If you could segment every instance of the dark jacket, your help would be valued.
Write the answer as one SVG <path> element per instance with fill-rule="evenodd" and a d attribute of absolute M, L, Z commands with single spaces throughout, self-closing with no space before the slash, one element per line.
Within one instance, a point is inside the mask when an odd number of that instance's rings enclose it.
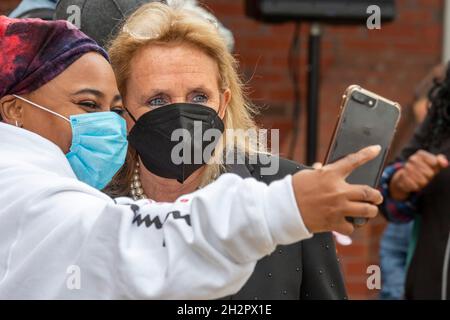
<path fill-rule="evenodd" d="M 313 238 L 295 244 L 284 246 L 279 246 L 271 255 L 267 256 L 259 261 L 251 277 L 241 290 L 236 294 L 226 298 L 247 300 L 252 299 L 263 299 L 267 300 L 284 299 L 296 300 L 301 299 L 347 299 L 346 291 L 336 252 L 334 240 L 331 233 L 316 234 Z M 261 165 L 234 165 L 229 167 L 228 171 L 237 174 L 243 178 L 252 177 L 268 184 L 273 181 L 278 180 L 305 168 L 295 162 L 280 158 L 278 173 L 271 176 L 261 175 Z"/>

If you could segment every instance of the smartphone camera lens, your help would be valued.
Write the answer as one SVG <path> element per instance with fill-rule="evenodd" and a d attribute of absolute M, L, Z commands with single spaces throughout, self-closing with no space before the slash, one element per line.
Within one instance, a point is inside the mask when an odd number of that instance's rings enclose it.
<path fill-rule="evenodd" d="M 362 104 L 366 104 L 369 98 L 365 95 L 359 92 L 356 92 L 352 93 L 352 99 Z"/>
<path fill-rule="evenodd" d="M 371 108 L 376 106 L 376 100 L 366 95 L 359 92 L 355 92 L 353 93 L 352 94 L 352 99 L 356 101 L 361 104 L 363 104 Z"/>

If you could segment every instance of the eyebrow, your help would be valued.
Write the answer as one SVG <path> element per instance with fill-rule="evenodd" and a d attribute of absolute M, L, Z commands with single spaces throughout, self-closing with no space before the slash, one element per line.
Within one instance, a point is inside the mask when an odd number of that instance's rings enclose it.
<path fill-rule="evenodd" d="M 91 94 L 96 96 L 97 97 L 101 98 L 105 96 L 104 93 L 98 90 L 90 88 L 84 88 L 86 89 L 82 89 L 74 93 L 73 95 L 87 94 Z"/>
<path fill-rule="evenodd" d="M 169 91 L 171 90 L 161 89 L 151 89 L 146 95 L 149 97 L 151 97 L 155 95 L 162 94 L 169 94 Z"/>
<path fill-rule="evenodd" d="M 208 94 L 212 93 L 211 92 L 211 90 L 203 86 L 199 86 L 199 87 L 190 88 L 189 91 L 192 92 L 206 92 Z"/>
<path fill-rule="evenodd" d="M 85 88 L 74 93 L 73 95 L 86 94 L 90 94 L 94 95 L 99 98 L 104 98 L 105 96 L 106 95 L 102 92 L 98 90 L 90 88 Z M 115 95 L 112 101 L 112 104 L 123 101 L 122 100 L 122 98 L 120 94 L 116 94 L 118 95 Z"/>

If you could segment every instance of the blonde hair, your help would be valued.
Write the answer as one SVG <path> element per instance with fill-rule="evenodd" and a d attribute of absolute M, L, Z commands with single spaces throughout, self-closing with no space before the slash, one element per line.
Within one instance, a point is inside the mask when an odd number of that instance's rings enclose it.
<path fill-rule="evenodd" d="M 110 43 L 109 50 L 112 65 L 117 78 L 118 86 L 122 95 L 126 97 L 127 82 L 130 75 L 130 62 L 139 50 L 152 44 L 165 44 L 182 43 L 189 44 L 203 51 L 217 62 L 219 73 L 219 86 L 220 90 L 230 89 L 231 93 L 231 98 L 226 110 L 223 121 L 226 129 L 232 129 L 253 130 L 257 128 L 253 118 L 256 110 L 246 97 L 243 84 L 237 72 L 238 62 L 228 50 L 224 38 L 220 35 L 214 22 L 206 19 L 195 12 L 185 8 L 153 2 L 141 7 L 130 16 L 124 24 L 121 31 L 114 40 Z M 226 146 L 233 141 L 226 141 L 225 133 L 214 151 L 214 158 L 210 160 L 204 173 L 201 184 L 205 185 L 215 179 L 223 171 L 223 159 Z M 235 148 L 246 155 L 258 153 L 263 147 L 258 145 L 258 140 L 251 137 L 235 142 Z M 127 180 L 126 185 L 130 185 Z"/>

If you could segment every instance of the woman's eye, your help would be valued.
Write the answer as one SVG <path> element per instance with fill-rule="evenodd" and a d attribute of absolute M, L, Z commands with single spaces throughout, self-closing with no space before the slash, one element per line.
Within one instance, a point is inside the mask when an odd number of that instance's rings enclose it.
<path fill-rule="evenodd" d="M 90 109 L 101 109 L 101 107 L 96 103 L 92 101 L 84 101 L 79 103 L 77 103 L 81 106 L 86 107 Z"/>
<path fill-rule="evenodd" d="M 167 104 L 167 102 L 165 98 L 161 97 L 159 97 L 151 99 L 148 103 L 151 107 L 155 107 L 162 106 L 166 104 Z"/>
<path fill-rule="evenodd" d="M 110 111 L 116 113 L 120 116 L 122 116 L 123 115 L 125 111 L 124 108 L 120 107 L 114 107 L 110 109 Z"/>
<path fill-rule="evenodd" d="M 208 97 L 204 94 L 198 94 L 200 95 L 195 95 L 192 100 L 195 103 L 206 103 L 208 101 Z"/>

